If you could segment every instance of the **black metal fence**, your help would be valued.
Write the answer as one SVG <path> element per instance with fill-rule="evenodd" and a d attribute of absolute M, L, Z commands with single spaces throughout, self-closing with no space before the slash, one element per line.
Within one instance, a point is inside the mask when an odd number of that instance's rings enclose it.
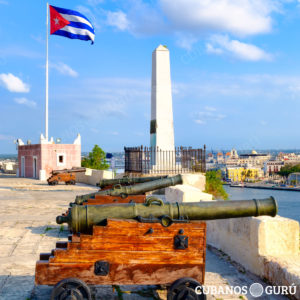
<path fill-rule="evenodd" d="M 161 150 L 157 148 L 145 147 L 142 146 L 138 147 L 124 147 L 125 153 L 125 172 L 131 173 L 152 174 L 175 173 L 206 172 L 206 146 L 204 145 L 203 149 L 196 149 L 181 147 L 176 148 L 172 151 L 165 150 Z"/>

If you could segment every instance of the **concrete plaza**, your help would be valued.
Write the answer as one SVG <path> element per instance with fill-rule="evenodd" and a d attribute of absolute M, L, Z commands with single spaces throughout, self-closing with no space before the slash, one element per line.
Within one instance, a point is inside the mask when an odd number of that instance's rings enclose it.
<path fill-rule="evenodd" d="M 71 186 L 60 185 L 56 186 L 50 186 L 35 180 L 5 176 L 0 176 L 0 300 L 11 300 L 34 299 L 43 300 L 50 299 L 51 287 L 34 285 L 35 262 L 39 257 L 39 252 L 48 252 L 55 247 L 56 240 L 66 240 L 68 233 L 66 226 L 58 226 L 54 219 L 68 208 L 69 203 L 73 201 L 76 195 L 90 193 L 98 189 L 94 187 L 82 184 Z M 231 263 L 229 258 L 217 251 L 208 249 L 206 260 L 206 278 L 205 285 L 210 286 L 249 286 L 256 281 L 265 285 L 259 278 L 246 272 L 241 268 Z M 128 287 L 120 286 L 119 293 L 123 297 L 118 296 L 117 290 L 113 290 L 111 286 L 100 286 L 91 288 L 96 299 L 166 299 L 166 290 L 156 290 L 155 287 L 139 286 Z M 257 299 L 249 295 L 245 296 L 237 295 L 209 295 L 207 299 Z M 265 296 L 258 299 L 287 299 L 280 296 Z"/>

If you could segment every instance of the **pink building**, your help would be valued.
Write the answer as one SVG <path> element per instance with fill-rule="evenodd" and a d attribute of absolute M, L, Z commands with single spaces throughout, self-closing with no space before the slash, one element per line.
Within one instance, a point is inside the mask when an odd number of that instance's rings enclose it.
<path fill-rule="evenodd" d="M 31 144 L 25 145 L 19 138 L 18 143 L 18 153 L 19 169 L 18 171 L 19 177 L 36 178 L 41 180 L 45 180 L 49 177 L 52 170 L 67 169 L 74 167 L 81 167 L 81 138 L 79 134 L 73 144 L 55 144 L 52 139 L 48 142 L 42 135 L 40 140 L 40 144 Z"/>

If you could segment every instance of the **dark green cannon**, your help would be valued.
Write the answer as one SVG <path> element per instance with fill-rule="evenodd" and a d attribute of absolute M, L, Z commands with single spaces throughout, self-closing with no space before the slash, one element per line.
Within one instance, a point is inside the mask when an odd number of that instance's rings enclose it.
<path fill-rule="evenodd" d="M 161 222 L 163 226 L 167 226 L 174 222 L 187 222 L 190 220 L 208 220 L 234 218 L 265 215 L 272 216 L 276 216 L 277 212 L 277 204 L 274 198 L 270 198 L 257 200 L 219 201 L 215 201 L 186 203 L 164 203 L 158 199 L 152 199 L 143 204 L 137 204 L 133 203 L 113 205 L 88 205 L 84 206 L 80 205 L 74 205 L 69 209 L 68 214 L 56 217 L 57 224 L 68 223 L 70 230 L 74 233 L 80 232 L 83 233 L 91 233 L 94 225 L 101 225 L 107 218 L 116 219 L 137 219 L 142 222 Z"/>
<path fill-rule="evenodd" d="M 163 179 L 168 177 L 167 174 L 166 176 L 162 176 L 144 177 L 125 177 L 117 179 L 107 179 L 99 180 L 101 181 L 97 184 L 100 188 L 104 188 L 108 186 L 113 186 L 117 184 L 122 185 L 130 185 L 139 183 L 143 183 L 155 180 Z"/>
<path fill-rule="evenodd" d="M 114 188 L 101 191 L 94 193 L 84 195 L 76 196 L 75 200 L 75 204 L 81 204 L 85 201 L 98 195 L 120 196 L 125 198 L 129 195 L 134 195 L 143 194 L 147 192 L 152 191 L 179 184 L 183 184 L 181 175 L 175 175 L 177 176 L 169 177 L 165 178 L 148 182 L 141 183 L 134 185 L 127 186 L 115 185 Z"/>

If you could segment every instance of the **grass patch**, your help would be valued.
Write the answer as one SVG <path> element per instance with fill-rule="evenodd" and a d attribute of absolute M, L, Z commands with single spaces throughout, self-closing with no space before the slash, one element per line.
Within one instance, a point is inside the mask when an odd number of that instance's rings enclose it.
<path fill-rule="evenodd" d="M 44 233 L 47 233 L 49 231 L 54 229 L 54 228 L 47 226 L 44 231 Z"/>

